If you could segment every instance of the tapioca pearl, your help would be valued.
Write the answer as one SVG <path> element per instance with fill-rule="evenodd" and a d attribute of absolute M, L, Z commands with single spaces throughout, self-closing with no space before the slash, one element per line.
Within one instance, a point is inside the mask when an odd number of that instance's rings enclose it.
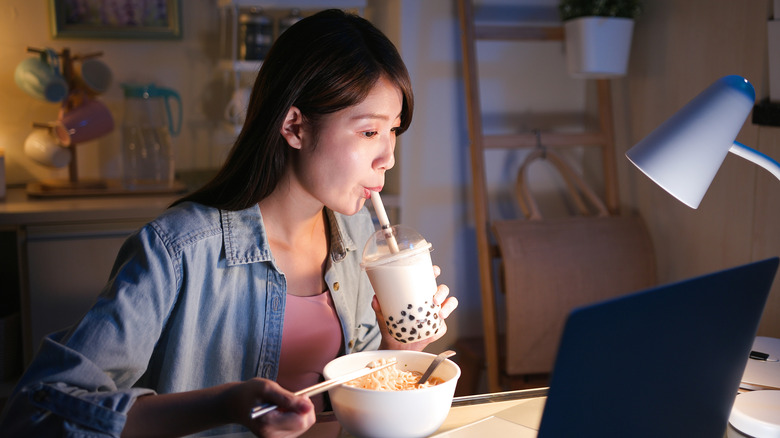
<path fill-rule="evenodd" d="M 401 317 L 406 316 L 406 311 L 401 311 L 401 316 L 403 316 Z"/>
<path fill-rule="evenodd" d="M 389 316 L 389 320 L 392 321 L 393 321 L 394 317 L 393 316 Z"/>
<path fill-rule="evenodd" d="M 430 331 L 426 331 L 425 334 L 426 338 L 427 337 L 431 335 L 431 332 Z"/>
<path fill-rule="evenodd" d="M 397 329 L 397 324 L 392 324 L 392 328 Z"/>
<path fill-rule="evenodd" d="M 421 323 L 417 325 L 418 330 L 419 329 L 422 329 L 424 325 L 425 324 Z"/>
<path fill-rule="evenodd" d="M 407 310 L 411 310 L 413 306 L 413 304 L 407 304 Z"/>
<path fill-rule="evenodd" d="M 427 312 L 426 313 L 426 317 L 429 317 L 431 314 L 431 312 L 429 311 Z"/>
<path fill-rule="evenodd" d="M 414 314 L 409 314 L 408 316 L 409 320 L 413 321 L 415 318 Z"/>
<path fill-rule="evenodd" d="M 412 335 L 417 334 L 417 329 L 413 328 L 412 328 L 409 333 Z"/>
<path fill-rule="evenodd" d="M 438 319 L 439 315 L 438 317 L 438 314 L 434 313 L 433 317 L 434 319 Z"/>
<path fill-rule="evenodd" d="M 419 308 L 418 306 L 418 313 L 422 313 L 424 309 L 421 305 Z"/>
<path fill-rule="evenodd" d="M 415 340 L 416 339 L 412 336 L 411 336 L 406 339 L 410 342 L 411 342 Z"/>
<path fill-rule="evenodd" d="M 400 331 L 405 333 L 407 331 L 406 327 L 402 327 L 401 329 L 402 330 Z"/>
<path fill-rule="evenodd" d="M 435 303 L 431 303 L 430 306 L 431 309 L 435 309 L 436 305 Z"/>

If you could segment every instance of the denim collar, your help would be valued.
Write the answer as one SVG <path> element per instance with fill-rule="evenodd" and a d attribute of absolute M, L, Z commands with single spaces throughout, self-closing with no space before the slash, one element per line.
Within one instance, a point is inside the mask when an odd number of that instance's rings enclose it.
<path fill-rule="evenodd" d="M 256 204 L 249 208 L 237 211 L 220 210 L 224 245 L 227 265 L 231 266 L 250 263 L 272 261 L 272 256 L 259 206 Z M 330 253 L 332 261 L 339 262 L 345 258 L 348 251 L 355 251 L 357 248 L 345 225 L 343 216 L 325 207 L 326 217 L 328 218 L 330 233 Z"/>

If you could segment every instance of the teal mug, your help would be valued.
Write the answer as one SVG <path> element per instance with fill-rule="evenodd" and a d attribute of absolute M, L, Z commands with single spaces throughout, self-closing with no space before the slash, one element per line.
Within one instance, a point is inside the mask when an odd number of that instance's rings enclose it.
<path fill-rule="evenodd" d="M 33 97 L 46 101 L 55 103 L 63 101 L 68 96 L 68 85 L 66 79 L 61 75 L 60 68 L 59 57 L 52 49 L 47 49 L 37 57 L 33 57 L 25 59 L 16 67 L 14 75 L 15 81 L 18 87 Z"/>

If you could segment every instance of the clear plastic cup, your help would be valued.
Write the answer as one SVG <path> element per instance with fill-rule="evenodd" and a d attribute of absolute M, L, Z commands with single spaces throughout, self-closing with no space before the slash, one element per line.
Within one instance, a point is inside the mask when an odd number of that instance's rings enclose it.
<path fill-rule="evenodd" d="M 365 245 L 361 267 L 366 271 L 377 297 L 390 334 L 398 341 L 404 343 L 412 343 L 434 336 L 441 327 L 440 306 L 434 303 L 433 298 L 437 288 L 431 257 L 432 245 L 413 229 L 402 225 L 391 226 L 399 251 L 395 253 L 391 252 L 382 230 L 375 232 Z"/>

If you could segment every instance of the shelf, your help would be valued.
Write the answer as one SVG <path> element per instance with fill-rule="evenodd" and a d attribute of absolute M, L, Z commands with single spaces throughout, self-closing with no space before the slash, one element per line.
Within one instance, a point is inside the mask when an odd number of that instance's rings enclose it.
<path fill-rule="evenodd" d="M 273 9 L 286 9 L 290 8 L 309 9 L 323 9 L 324 7 L 333 8 L 363 8 L 367 5 L 365 0 L 329 0 L 325 2 L 321 0 L 217 0 L 218 7 L 228 7 L 232 6 L 241 7 L 259 7 Z"/>
<path fill-rule="evenodd" d="M 602 132 L 587 132 L 571 133 L 543 132 L 538 135 L 534 133 L 530 133 L 499 135 L 483 135 L 483 148 L 488 149 L 512 149 L 520 147 L 527 147 L 531 148 L 541 144 L 552 147 L 600 145 L 607 141 L 606 135 Z"/>
<path fill-rule="evenodd" d="M 546 26 L 518 26 L 496 25 L 475 25 L 474 30 L 475 39 L 484 40 L 506 41 L 507 40 L 528 40 L 551 41 L 560 41 L 564 40 L 564 28 L 558 25 Z"/>
<path fill-rule="evenodd" d="M 233 60 L 227 59 L 220 60 L 218 65 L 220 69 L 225 70 L 239 72 L 250 72 L 254 73 L 258 72 L 262 65 L 262 61 Z"/>
<path fill-rule="evenodd" d="M 488 185 L 489 168 L 484 154 L 490 149 L 512 149 L 525 148 L 530 151 L 541 147 L 559 149 L 565 147 L 600 146 L 605 189 L 605 202 L 611 214 L 618 211 L 617 173 L 614 158 L 613 118 L 610 83 L 605 79 L 596 80 L 598 104 L 598 129 L 585 127 L 583 131 L 536 131 L 497 135 L 488 135 L 483 128 L 483 117 L 481 105 L 477 40 L 507 41 L 558 42 L 565 39 L 565 30 L 553 9 L 549 7 L 526 6 L 512 9 L 513 14 L 503 7 L 489 9 L 490 14 L 480 13 L 480 17 L 475 17 L 474 0 L 458 0 L 457 5 L 460 28 L 463 78 L 470 148 L 474 221 L 480 279 L 485 360 L 488 388 L 492 392 L 499 392 L 507 381 L 529 376 L 507 374 L 507 359 L 500 353 L 507 349 L 504 333 L 518 334 L 508 325 L 499 326 L 502 314 L 495 293 L 499 290 L 509 296 L 508 283 L 496 274 L 496 261 L 503 263 L 509 261 L 497 249 L 496 243 L 501 243 L 500 236 L 493 231 L 494 220 L 490 216 L 490 191 Z M 541 340 L 540 331 L 528 330 L 526 335 Z"/>
<path fill-rule="evenodd" d="M 274 41 L 279 31 L 277 24 L 282 14 L 286 14 L 292 9 L 298 9 L 304 11 L 322 10 L 327 8 L 356 9 L 361 15 L 366 5 L 366 0 L 330 0 L 326 1 L 318 0 L 218 0 L 217 4 L 220 11 L 220 52 L 218 66 L 221 70 L 239 74 L 243 72 L 254 73 L 258 72 L 262 64 L 262 60 L 240 60 L 238 49 L 239 16 L 242 8 L 260 8 L 273 19 Z"/>

